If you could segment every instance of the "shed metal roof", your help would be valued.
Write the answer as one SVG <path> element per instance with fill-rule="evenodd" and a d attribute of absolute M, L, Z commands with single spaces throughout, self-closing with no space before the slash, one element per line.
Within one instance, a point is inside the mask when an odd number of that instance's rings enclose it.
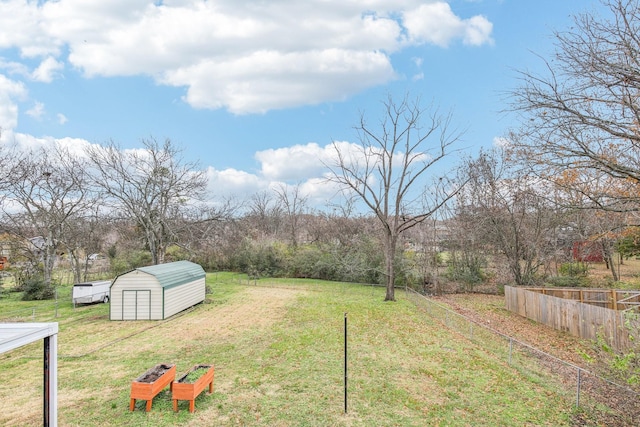
<path fill-rule="evenodd" d="M 178 261 L 169 263 L 137 268 L 136 270 L 152 275 L 157 279 L 161 287 L 166 288 L 170 288 L 194 281 L 205 277 L 204 269 L 200 265 L 187 261 Z"/>

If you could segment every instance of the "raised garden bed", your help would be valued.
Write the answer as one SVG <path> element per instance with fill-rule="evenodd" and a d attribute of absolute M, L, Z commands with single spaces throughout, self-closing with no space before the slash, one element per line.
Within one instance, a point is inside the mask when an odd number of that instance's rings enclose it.
<path fill-rule="evenodd" d="M 195 399 L 204 389 L 208 384 L 209 388 L 209 394 L 213 393 L 214 370 L 214 366 L 201 364 L 194 366 L 188 371 L 177 379 L 173 384 L 172 391 L 173 407 L 174 411 L 178 411 L 178 400 L 189 400 L 189 411 L 193 413 L 195 409 Z"/>
<path fill-rule="evenodd" d="M 176 368 L 175 364 L 158 364 L 141 375 L 131 383 L 130 411 L 134 410 L 136 400 L 146 400 L 146 411 L 149 412 L 151 410 L 153 398 L 168 385 L 172 388 L 176 373 Z"/>

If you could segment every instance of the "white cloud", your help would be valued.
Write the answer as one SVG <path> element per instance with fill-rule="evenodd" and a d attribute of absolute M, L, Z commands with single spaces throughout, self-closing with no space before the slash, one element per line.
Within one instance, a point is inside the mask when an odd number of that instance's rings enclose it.
<path fill-rule="evenodd" d="M 336 197 L 340 192 L 337 184 L 327 181 L 326 176 L 328 171 L 319 160 L 329 163 L 335 158 L 335 148 L 330 144 L 323 147 L 313 143 L 276 150 L 267 150 L 257 153 L 256 157 L 262 164 L 261 173 L 255 174 L 231 168 L 219 170 L 211 166 L 206 167 L 209 193 L 213 201 L 223 198 L 233 198 L 237 200 L 247 200 L 254 194 L 283 186 L 299 185 L 300 195 L 307 198 L 309 207 L 325 206 L 328 201 Z M 80 157 L 86 156 L 86 149 L 90 146 L 98 146 L 84 139 L 70 138 L 36 137 L 27 134 L 8 132 L 2 132 L 0 142 L 15 144 L 24 150 L 58 147 Z M 347 142 L 336 142 L 342 151 L 355 160 L 361 156 L 360 146 Z M 140 148 L 123 150 L 127 152 L 146 153 Z"/>
<path fill-rule="evenodd" d="M 269 183 L 257 175 L 234 169 L 217 170 L 211 166 L 207 168 L 208 188 L 211 194 L 215 197 L 236 197 L 243 200 L 251 195 L 268 188 Z"/>
<path fill-rule="evenodd" d="M 310 178 L 301 185 L 301 193 L 308 198 L 308 205 L 314 207 L 322 207 L 327 206 L 327 203 L 332 200 L 336 200 L 339 196 L 340 190 L 339 184 L 331 182 L 324 178 Z"/>
<path fill-rule="evenodd" d="M 44 104 L 40 102 L 36 102 L 34 106 L 30 109 L 26 111 L 26 114 L 38 120 L 39 120 L 44 116 L 45 112 Z"/>
<path fill-rule="evenodd" d="M 63 125 L 68 122 L 68 118 L 63 114 L 62 113 L 58 113 L 56 116 L 59 124 Z"/>
<path fill-rule="evenodd" d="M 495 147 L 499 147 L 502 148 L 507 147 L 511 144 L 508 138 L 502 137 L 494 137 L 493 140 L 493 144 Z"/>
<path fill-rule="evenodd" d="M 64 63 L 60 62 L 53 58 L 54 57 L 49 56 L 44 60 L 41 63 L 34 71 L 32 74 L 32 78 L 37 81 L 48 83 L 52 82 L 54 78 L 58 75 L 60 70 L 64 69 Z"/>
<path fill-rule="evenodd" d="M 482 16 L 475 16 L 469 19 L 462 19 L 454 14 L 449 4 L 441 1 L 421 5 L 415 9 L 403 12 L 403 22 L 408 31 L 409 39 L 414 43 L 431 43 L 442 47 L 446 47 L 457 38 L 461 38 L 465 44 L 478 46 L 486 43 L 490 44 L 493 42 L 491 38 L 492 23 Z"/>
<path fill-rule="evenodd" d="M 64 138 L 56 139 L 50 138 L 51 141 L 54 142 L 69 152 L 74 154 L 80 157 L 86 157 L 86 149 L 92 144 L 86 140 L 79 138 L 74 138 L 66 137 Z"/>
<path fill-rule="evenodd" d="M 83 139 L 66 137 L 65 138 L 43 137 L 37 137 L 27 134 L 15 132 L 11 132 L 11 140 L 4 140 L 20 148 L 26 150 L 36 150 L 44 147 L 44 149 L 57 147 L 62 148 L 73 154 L 80 156 L 85 156 L 85 150 L 90 144 L 89 142 Z"/>
<path fill-rule="evenodd" d="M 492 24 L 483 16 L 475 16 L 465 19 L 456 15 L 447 3 L 441 0 L 426 3 L 422 0 L 370 0 L 358 2 L 344 2 L 336 0 L 280 1 L 267 2 L 226 0 L 204 2 L 200 0 L 117 0 L 88 2 L 84 0 L 32 1 L 4 0 L 0 23 L 0 48 L 17 48 L 23 58 L 44 59 L 31 74 L 36 80 L 50 82 L 65 68 L 63 60 L 89 76 L 114 76 L 149 75 L 159 83 L 186 88 L 185 101 L 197 108 L 225 108 L 237 114 L 253 113 L 343 99 L 367 88 L 383 84 L 397 77 L 389 55 L 410 45 L 426 43 L 447 46 L 455 40 L 474 46 L 491 43 Z"/>
<path fill-rule="evenodd" d="M 16 128 L 18 121 L 18 107 L 14 100 L 24 98 L 27 92 L 23 83 L 14 81 L 1 74 L 0 75 L 0 127 L 3 131 L 3 133 Z"/>
<path fill-rule="evenodd" d="M 325 164 L 331 164 L 332 160 L 335 156 L 335 150 L 332 144 L 321 147 L 315 143 L 308 143 L 308 144 L 261 151 L 256 153 L 255 157 L 261 164 L 261 174 L 266 178 L 270 180 L 285 181 L 301 181 L 313 177 L 321 176 L 326 169 Z"/>
<path fill-rule="evenodd" d="M 486 43 L 493 44 L 493 40 L 490 36 L 494 25 L 484 17 L 480 16 L 475 16 L 466 21 L 465 31 L 463 39 L 464 43 L 469 45 L 478 46 Z"/>
<path fill-rule="evenodd" d="M 30 75 L 29 71 L 27 66 L 21 63 L 13 61 L 7 61 L 0 56 L 0 70 L 6 70 L 8 74 L 13 75 L 24 77 L 29 77 Z"/>
<path fill-rule="evenodd" d="M 47 19 L 43 17 L 42 9 L 38 7 L 38 2 L 19 0 L 2 1 L 2 13 L 0 13 L 0 49 L 17 47 L 20 51 L 21 56 L 27 58 L 50 55 L 60 55 L 60 47 L 66 42 L 51 35 L 46 27 L 49 23 Z M 57 22 L 54 24 L 64 26 L 65 22 Z"/>
<path fill-rule="evenodd" d="M 184 100 L 196 108 L 216 108 L 227 107 L 232 113 L 262 113 L 272 109 L 278 109 L 320 103 L 325 101 L 342 99 L 369 87 L 383 83 L 395 77 L 388 57 L 380 52 L 362 52 L 331 49 L 319 52 L 297 52 L 285 53 L 274 51 L 266 51 L 256 52 L 246 57 L 232 58 L 228 61 L 206 60 L 189 68 L 185 67 L 168 73 L 162 81 L 167 84 L 190 87 Z"/>

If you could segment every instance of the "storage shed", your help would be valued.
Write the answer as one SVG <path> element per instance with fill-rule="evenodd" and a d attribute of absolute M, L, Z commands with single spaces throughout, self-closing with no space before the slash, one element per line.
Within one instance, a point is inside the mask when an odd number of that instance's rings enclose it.
<path fill-rule="evenodd" d="M 111 285 L 110 292 L 110 320 L 162 320 L 205 300 L 205 272 L 200 265 L 187 261 L 178 261 L 146 267 L 141 267 L 117 276 Z"/>

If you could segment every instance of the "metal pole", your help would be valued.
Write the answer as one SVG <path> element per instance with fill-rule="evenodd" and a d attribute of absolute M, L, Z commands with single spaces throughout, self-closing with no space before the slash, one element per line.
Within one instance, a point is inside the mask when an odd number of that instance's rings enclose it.
<path fill-rule="evenodd" d="M 44 337 L 44 364 L 43 369 L 44 373 L 43 384 L 44 388 L 43 415 L 44 415 L 43 424 L 44 427 L 50 427 L 50 406 L 49 408 L 51 392 L 50 387 L 50 343 L 50 337 Z"/>
<path fill-rule="evenodd" d="M 344 413 L 347 414 L 347 401 L 348 403 L 347 394 L 348 396 L 347 380 L 348 376 L 347 375 L 347 336 L 347 314 L 345 311 L 344 316 Z"/>

